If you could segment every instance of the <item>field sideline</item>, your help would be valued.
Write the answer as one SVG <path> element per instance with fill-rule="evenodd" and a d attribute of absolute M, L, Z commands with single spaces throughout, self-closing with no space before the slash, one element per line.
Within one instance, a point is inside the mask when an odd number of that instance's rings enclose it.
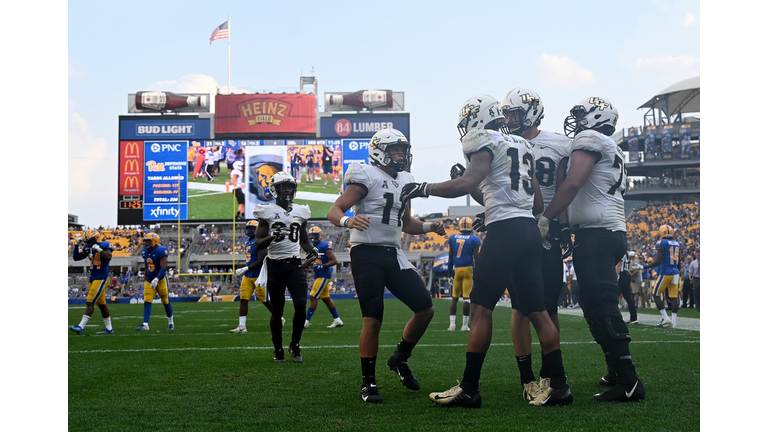
<path fill-rule="evenodd" d="M 606 372 L 601 350 L 592 339 L 579 309 L 563 311 L 560 318 L 563 358 L 568 378 L 576 399 L 570 407 L 542 408 L 529 406 L 522 399 L 509 328 L 511 310 L 502 303 L 494 312 L 494 341 L 488 353 L 481 379 L 483 406 L 480 410 L 448 409 L 434 405 L 427 397 L 429 392 L 446 390 L 462 378 L 467 332 L 447 332 L 449 299 L 435 299 L 436 317 L 409 362 L 422 387 L 417 393 L 404 388 L 385 364 L 398 341 L 411 312 L 396 300 L 386 300 L 376 374 L 384 401 L 382 405 L 367 405 L 359 399 L 360 367 L 357 345 L 362 320 L 356 300 L 336 301 L 344 328 L 327 329 L 333 318 L 321 302 L 302 340 L 304 363 L 287 362 L 274 364 L 266 308 L 251 301 L 246 334 L 231 334 L 227 331 L 237 325 L 238 303 L 173 303 L 176 329 L 169 332 L 161 305 L 154 305 L 149 333 L 134 330 L 142 319 L 142 305 L 110 304 L 116 334 L 95 336 L 104 325 L 97 310 L 86 328 L 86 337 L 68 331 L 68 417 L 70 430 L 291 430 L 462 430 L 660 430 L 669 428 L 669 411 L 675 412 L 674 430 L 700 430 L 700 331 L 681 328 L 661 329 L 649 324 L 631 325 L 633 358 L 648 393 L 645 402 L 627 404 L 602 404 L 589 400 L 592 394 L 603 390 L 596 382 Z M 78 323 L 85 306 L 68 306 L 69 325 Z M 282 345 L 289 345 L 292 312 L 288 304 Z M 540 367 L 540 356 L 534 333 L 534 372 Z M 646 313 L 647 319 L 658 321 L 658 314 Z"/>

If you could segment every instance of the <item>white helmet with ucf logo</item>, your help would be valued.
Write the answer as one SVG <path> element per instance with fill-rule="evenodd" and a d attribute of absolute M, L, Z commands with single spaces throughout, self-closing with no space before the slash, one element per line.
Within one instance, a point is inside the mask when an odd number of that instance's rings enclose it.
<path fill-rule="evenodd" d="M 564 129 L 565 135 L 572 138 L 581 131 L 591 129 L 595 130 L 605 127 L 605 134 L 610 135 L 614 133 L 618 118 L 618 112 L 608 100 L 598 97 L 589 97 L 584 99 L 574 106 L 570 111 L 570 115 L 565 118 L 564 125 Z"/>
<path fill-rule="evenodd" d="M 391 129 L 387 128 L 379 131 L 372 137 L 368 147 L 370 160 L 371 164 L 394 168 L 398 172 L 402 171 L 409 167 L 411 162 L 411 155 L 410 150 L 411 146 L 404 134 L 396 129 Z M 394 162 L 390 157 L 387 151 L 388 147 L 395 145 L 405 145 L 404 156 L 403 161 L 398 163 Z"/>
<path fill-rule="evenodd" d="M 460 138 L 462 138 L 470 131 L 474 129 L 494 129 L 498 124 L 500 133 L 508 134 L 504 116 L 503 116 L 500 103 L 494 97 L 487 95 L 478 95 L 469 99 L 463 104 L 459 114 L 457 127 L 460 133 Z"/>
<path fill-rule="evenodd" d="M 506 95 L 502 108 L 502 112 L 504 115 L 510 132 L 516 135 L 520 135 L 532 127 L 539 125 L 544 116 L 544 107 L 540 97 L 537 93 L 529 89 L 520 87 L 512 90 Z"/>

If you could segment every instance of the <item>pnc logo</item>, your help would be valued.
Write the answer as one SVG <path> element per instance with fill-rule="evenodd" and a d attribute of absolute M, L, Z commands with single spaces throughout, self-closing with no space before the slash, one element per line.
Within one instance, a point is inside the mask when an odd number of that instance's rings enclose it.
<path fill-rule="evenodd" d="M 177 143 L 176 144 L 164 143 L 154 143 L 150 146 L 150 150 L 154 153 L 169 151 L 177 152 L 181 151 L 181 145 Z"/>

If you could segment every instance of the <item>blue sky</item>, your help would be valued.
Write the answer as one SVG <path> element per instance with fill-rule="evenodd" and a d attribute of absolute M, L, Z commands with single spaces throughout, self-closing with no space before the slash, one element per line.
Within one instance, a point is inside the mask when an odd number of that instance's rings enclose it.
<path fill-rule="evenodd" d="M 469 7 L 467 2 L 430 2 L 396 1 L 378 3 L 337 1 L 323 2 L 293 2 L 290 9 L 277 2 L 132 1 L 120 2 L 77 1 L 68 3 L 67 58 L 68 212 L 79 216 L 81 223 L 91 226 L 116 224 L 117 116 L 127 114 L 127 94 L 142 90 L 215 93 L 216 86 L 227 87 L 227 39 L 208 43 L 211 32 L 231 15 L 231 86 L 238 91 L 299 91 L 299 76 L 315 73 L 320 92 L 389 89 L 405 92 L 405 108 L 410 114 L 414 174 L 418 182 L 447 180 L 451 164 L 462 161 L 456 122 L 463 101 L 477 94 L 489 94 L 501 100 L 512 87 L 528 87 L 539 93 L 546 108 L 542 128 L 559 132 L 569 109 L 582 98 L 596 95 L 610 100 L 620 112 L 619 127 L 642 126 L 644 111 L 636 108 L 664 88 L 684 79 L 700 75 L 700 9 L 697 1 L 617 2 L 608 7 L 606 2 L 516 2 L 488 1 Z M 466 199 L 432 199 L 413 202 L 416 214 L 446 210 L 449 205 L 464 205 Z"/>

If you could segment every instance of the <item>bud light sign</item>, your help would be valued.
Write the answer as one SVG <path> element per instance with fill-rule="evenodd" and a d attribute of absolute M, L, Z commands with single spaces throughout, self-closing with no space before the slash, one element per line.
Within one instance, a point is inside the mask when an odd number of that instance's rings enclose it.
<path fill-rule="evenodd" d="M 320 118 L 320 136 L 326 138 L 366 138 L 370 139 L 374 134 L 380 130 L 389 128 L 400 130 L 407 138 L 409 135 L 409 113 L 403 114 L 389 114 L 385 115 L 373 114 L 360 114 L 338 115 Z"/>

